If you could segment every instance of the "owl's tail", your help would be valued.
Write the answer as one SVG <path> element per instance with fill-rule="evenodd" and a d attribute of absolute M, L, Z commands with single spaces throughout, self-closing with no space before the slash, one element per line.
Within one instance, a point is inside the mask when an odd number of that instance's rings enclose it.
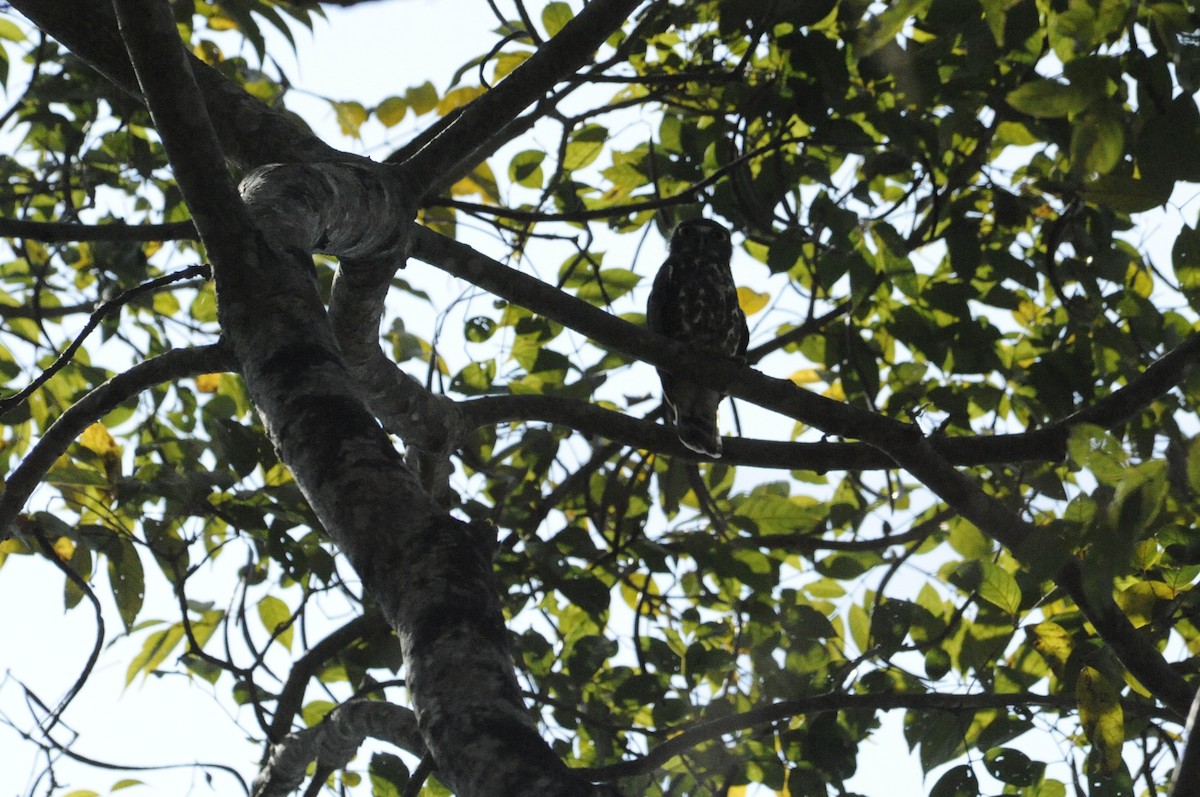
<path fill-rule="evenodd" d="M 720 458 L 722 453 L 722 444 L 717 428 L 715 415 L 702 416 L 694 414 L 678 415 L 676 419 L 677 434 L 680 440 L 688 449 L 715 458 Z"/>

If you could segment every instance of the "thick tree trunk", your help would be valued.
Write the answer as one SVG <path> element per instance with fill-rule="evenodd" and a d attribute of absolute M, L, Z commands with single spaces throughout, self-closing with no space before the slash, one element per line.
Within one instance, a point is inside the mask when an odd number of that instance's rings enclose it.
<path fill-rule="evenodd" d="M 224 156 L 209 117 L 241 106 L 222 84 L 199 91 L 191 73 L 198 71 L 211 83 L 211 74 L 183 52 L 168 5 L 158 0 L 116 0 L 116 14 L 141 95 L 145 98 L 213 263 L 221 325 L 269 435 L 334 542 L 340 547 L 400 637 L 419 728 L 443 781 L 460 796 L 584 797 L 596 791 L 589 782 L 571 773 L 542 740 L 520 697 L 492 573 L 490 532 L 451 518 L 431 501 L 365 405 L 360 390 L 346 366 L 312 274 L 310 253 L 318 248 L 344 256 L 400 262 L 415 200 L 391 169 L 345 164 L 338 177 L 357 188 L 327 197 L 297 195 L 287 207 L 253 200 L 245 207 L 222 167 Z M 76 19 L 65 20 L 39 3 L 25 3 L 36 21 L 63 37 L 128 91 L 131 72 L 115 58 L 109 17 L 102 6 L 77 3 L 95 19 L 84 36 Z M 257 150 L 238 150 L 243 163 L 260 157 Z M 237 137 L 237 129 L 221 124 L 222 138 Z M 374 330 L 377 316 L 359 320 Z M 280 128 L 280 136 L 291 139 L 296 131 Z"/>

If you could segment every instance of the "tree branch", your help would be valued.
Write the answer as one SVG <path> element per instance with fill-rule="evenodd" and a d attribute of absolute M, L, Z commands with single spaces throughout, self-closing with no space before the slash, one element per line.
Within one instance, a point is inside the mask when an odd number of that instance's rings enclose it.
<path fill-rule="evenodd" d="M 93 225 L 64 222 L 39 222 L 0 218 L 0 237 L 24 238 L 47 242 L 122 241 L 168 241 L 197 239 L 197 235 L 191 221 L 135 225 L 115 223 Z"/>
<path fill-rule="evenodd" d="M 50 468 L 76 438 L 91 424 L 131 398 L 156 385 L 205 373 L 229 370 L 233 365 L 233 359 L 228 349 L 221 343 L 197 348 L 175 349 L 138 364 L 94 389 L 67 409 L 42 435 L 32 449 L 5 481 L 5 489 L 0 495 L 0 539 L 5 539 L 11 532 L 12 524 L 35 488 L 42 482 Z"/>
<path fill-rule="evenodd" d="M 804 422 L 828 433 L 861 441 L 883 452 L 968 520 L 1010 549 L 1020 559 L 1031 554 L 1022 547 L 1038 533 L 1034 527 L 951 466 L 917 427 L 804 391 L 789 381 L 769 377 L 732 361 L 698 357 L 685 347 L 623 321 L 424 228 L 416 236 L 413 255 L 525 307 L 529 307 L 609 347 L 674 373 L 685 373 L 711 387 Z M 1078 574 L 1079 560 L 1070 560 L 1059 574 L 1058 583 L 1071 595 L 1133 675 L 1182 717 L 1192 702 L 1193 691 L 1149 642 L 1139 635 L 1109 595 L 1086 595 Z M 1140 403 L 1170 387 L 1168 376 L 1181 376 L 1190 366 L 1193 348 L 1199 345 L 1196 334 L 1180 347 L 1184 351 L 1158 370 L 1100 403 L 1103 407 L 1084 417 L 1120 419 Z M 1063 426 L 1050 432 L 1064 440 L 1069 427 Z"/>
<path fill-rule="evenodd" d="M 699 745 L 726 735 L 757 726 L 790 719 L 796 716 L 822 712 L 849 710 L 855 711 L 904 709 L 911 710 L 939 710 L 953 712 L 970 712 L 1014 706 L 1040 705 L 1063 709 L 1074 708 L 1075 701 L 1065 696 L 1049 696 L 1030 693 L 957 695 L 933 693 L 917 694 L 895 693 L 861 695 L 835 693 L 777 702 L 745 712 L 695 724 L 683 730 L 670 729 L 670 738 L 655 747 L 646 755 L 613 765 L 583 770 L 589 777 L 606 782 L 628 777 L 647 774 L 661 767 L 675 757 L 689 752 Z"/>
<path fill-rule="evenodd" d="M 323 142 L 283 112 L 270 109 L 235 83 L 193 56 L 187 55 L 187 61 L 203 92 L 205 104 L 227 156 L 245 169 L 276 162 L 343 161 L 363 159 L 336 150 Z M 41 29 L 56 39 L 124 91 L 141 100 L 140 89 L 119 31 L 111 3 L 106 0 L 73 0 L 69 3 L 45 2 L 41 0 L 14 0 L 10 4 Z"/>
<path fill-rule="evenodd" d="M 442 174 L 455 171 L 461 164 L 472 162 L 481 148 L 487 145 L 488 133 L 506 124 L 562 81 L 573 75 L 589 62 L 597 48 L 626 21 L 643 0 L 592 0 L 548 42 L 540 48 L 496 87 L 474 100 L 447 129 L 403 164 L 420 196 L 437 184 Z"/>
<path fill-rule="evenodd" d="M 358 700 L 343 704 L 330 713 L 319 725 L 289 735 L 273 746 L 253 785 L 253 797 L 287 797 L 304 781 L 308 764 L 318 761 L 318 771 L 325 769 L 331 771 L 342 768 L 351 760 L 367 737 L 383 740 L 417 756 L 422 756 L 427 752 L 419 730 L 416 714 L 412 710 L 382 701 Z"/>
<path fill-rule="evenodd" d="M 531 309 L 611 349 L 669 371 L 707 376 L 706 384 L 841 437 L 864 440 L 871 429 L 894 429 L 901 425 L 891 419 L 808 393 L 787 380 L 774 379 L 729 361 L 708 361 L 669 341 L 430 230 L 421 227 L 415 233 L 412 256 L 520 306 Z M 928 444 L 949 461 L 964 466 L 1027 461 L 1054 461 L 1064 457 L 1070 428 L 1085 422 L 1112 428 L 1125 422 L 1137 411 L 1181 381 L 1195 365 L 1200 352 L 1200 333 L 1193 335 L 1123 387 L 1085 409 L 1041 429 L 1008 435 L 968 437 L 931 436 Z M 599 408 L 584 408 L 569 400 L 551 397 L 507 396 L 464 401 L 463 409 L 472 425 L 518 420 L 544 420 L 664 453 L 678 451 L 662 431 L 650 431 L 652 425 Z M 736 464 L 770 465 L 772 459 L 786 466 L 816 470 L 887 468 L 891 458 L 852 444 L 824 443 L 804 444 L 728 439 L 724 460 Z"/>
<path fill-rule="evenodd" d="M 475 527 L 440 512 L 413 477 L 362 400 L 341 355 L 312 271 L 309 231 L 297 230 L 279 213 L 276 229 L 256 230 L 221 164 L 219 146 L 191 77 L 169 5 L 151 0 L 115 0 L 129 54 L 181 189 L 212 259 L 221 324 L 238 358 L 249 395 L 261 416 L 267 433 L 312 508 L 399 636 L 407 671 L 406 682 L 419 718 L 421 733 L 447 785 L 462 797 L 502 797 L 533 793 L 549 797 L 585 797 L 596 792 L 592 785 L 572 774 L 544 742 L 521 700 L 491 562 L 495 541 L 490 530 Z M 390 236 L 383 236 L 381 251 L 353 251 L 365 261 L 391 254 Z M 294 197 L 295 213 L 310 212 L 315 197 Z M 351 251 L 361 242 L 344 239 L 337 245 Z"/>
<path fill-rule="evenodd" d="M 34 392 L 68 364 L 88 336 L 110 312 L 117 309 L 143 294 L 152 292 L 164 286 L 194 277 L 207 275 L 210 269 L 202 264 L 183 269 L 147 282 L 125 291 L 108 301 L 104 302 L 95 309 L 82 329 L 55 361 L 25 387 L 13 395 L 0 399 L 0 418 L 12 408 L 21 404 Z"/>
<path fill-rule="evenodd" d="M 574 399 L 551 396 L 508 395 L 465 400 L 458 405 L 469 429 L 516 421 L 545 422 L 567 427 L 586 435 L 597 436 L 622 444 L 658 453 L 700 460 L 709 459 L 682 446 L 676 434 L 666 426 Z M 862 471 L 895 468 L 895 462 L 884 453 L 864 443 L 824 441 L 807 443 L 724 437 L 721 461 L 730 464 L 776 469 L 827 471 Z M 930 444 L 951 463 L 963 466 L 1055 460 L 1064 457 L 1067 429 L 1056 426 L 1017 434 L 973 437 L 931 437 Z"/>
<path fill-rule="evenodd" d="M 282 690 L 279 694 L 268 735 L 270 741 L 278 743 L 286 737 L 293 719 L 300 710 L 309 680 L 334 656 L 353 642 L 391 629 L 377 612 L 370 611 L 353 619 L 331 633 L 311 648 L 294 663 Z"/>
<path fill-rule="evenodd" d="M 654 197 L 606 207 L 559 213 L 507 208 L 444 198 L 436 198 L 426 202 L 425 206 L 443 206 L 503 219 L 529 223 L 562 221 L 569 222 L 581 222 L 597 219 L 607 219 L 694 202 L 697 194 L 720 181 L 755 157 L 777 150 L 788 144 L 797 143 L 797 139 L 783 138 L 747 152 L 716 169 L 702 179 L 668 197 Z"/>

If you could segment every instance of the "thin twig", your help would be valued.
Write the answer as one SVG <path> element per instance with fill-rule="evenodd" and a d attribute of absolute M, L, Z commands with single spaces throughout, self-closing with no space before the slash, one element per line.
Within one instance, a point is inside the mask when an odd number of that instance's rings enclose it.
<path fill-rule="evenodd" d="M 69 363 L 84 341 L 109 313 L 141 295 L 172 283 L 198 276 L 208 276 L 210 267 L 206 264 L 200 264 L 154 279 L 123 292 L 116 297 L 101 304 L 92 313 L 84 327 L 56 360 L 28 385 L 16 394 L 0 399 L 0 416 L 14 407 L 19 405 Z"/>

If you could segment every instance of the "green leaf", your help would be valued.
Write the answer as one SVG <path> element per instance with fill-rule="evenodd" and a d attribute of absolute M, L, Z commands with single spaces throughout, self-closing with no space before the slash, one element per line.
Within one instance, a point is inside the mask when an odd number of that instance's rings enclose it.
<path fill-rule="evenodd" d="M 952 768 L 942 775 L 929 793 L 929 797 L 979 797 L 979 784 L 972 768 L 966 765 L 960 765 Z"/>
<path fill-rule="evenodd" d="M 872 643 L 884 651 L 886 655 L 897 650 L 904 642 L 912 622 L 915 606 L 908 601 L 888 599 L 877 605 L 871 615 L 870 636 Z"/>
<path fill-rule="evenodd" d="M 1116 485 L 1116 489 L 1110 507 L 1110 516 L 1124 539 L 1130 546 L 1146 530 L 1162 510 L 1169 486 L 1167 482 L 1167 463 L 1162 460 L 1151 460 L 1127 469 Z"/>
<path fill-rule="evenodd" d="M 952 661 L 950 655 L 946 650 L 940 647 L 932 647 L 925 650 L 924 665 L 927 677 L 934 681 L 940 680 L 952 669 Z"/>
<path fill-rule="evenodd" d="M 1075 648 L 1074 639 L 1061 625 L 1052 621 L 1044 621 L 1031 628 L 1027 626 L 1025 630 L 1034 648 L 1050 667 L 1055 674 L 1061 677 L 1067 662 Z"/>
<path fill-rule="evenodd" d="M 1080 672 L 1076 687 L 1076 697 L 1079 708 L 1080 721 L 1085 735 L 1091 743 L 1097 755 L 1097 759 L 1101 773 L 1113 773 L 1120 767 L 1122 762 L 1121 754 L 1125 738 L 1123 712 L 1117 690 L 1099 671 L 1090 666 L 1084 666 Z"/>
<path fill-rule="evenodd" d="M 302 719 L 307 727 L 313 727 L 318 724 L 332 711 L 337 707 L 337 704 L 324 700 L 314 700 L 304 705 L 300 713 Z"/>
<path fill-rule="evenodd" d="M 409 103 L 401 97 L 392 96 L 382 101 L 375 109 L 375 115 L 384 126 L 390 128 L 401 122 L 409 110 Z"/>
<path fill-rule="evenodd" d="M 367 119 L 369 114 L 364 106 L 360 103 L 355 101 L 345 102 L 331 102 L 341 131 L 345 135 L 359 139 L 361 126 Z"/>
<path fill-rule="evenodd" d="M 1079 466 L 1090 471 L 1102 484 L 1114 485 L 1122 479 L 1126 471 L 1125 454 L 1121 444 L 1105 430 L 1099 427 L 1087 424 L 1081 424 L 1072 428 L 1068 437 L 1067 446 L 1069 456 Z"/>
<path fill-rule="evenodd" d="M 641 276 L 632 270 L 626 269 L 602 269 L 580 287 L 576 293 L 579 298 L 594 304 L 607 305 L 629 292 L 641 282 Z"/>
<path fill-rule="evenodd" d="M 479 395 L 491 391 L 496 374 L 496 366 L 494 360 L 488 360 L 483 362 L 470 363 L 459 372 L 451 381 L 451 389 L 465 395 Z"/>
<path fill-rule="evenodd" d="M 141 561 L 133 545 L 122 539 L 122 544 L 109 553 L 108 564 L 109 580 L 118 611 L 127 631 L 132 628 L 143 605 L 145 594 L 144 572 Z"/>
<path fill-rule="evenodd" d="M 990 561 L 984 560 L 980 562 L 982 566 L 982 577 L 978 590 L 980 597 L 1012 615 L 1017 615 L 1020 606 L 1022 595 L 1020 588 L 1015 578 L 1005 569 Z"/>
<path fill-rule="evenodd" d="M 809 531 L 824 519 L 824 511 L 820 502 L 805 496 L 790 497 L 770 495 L 770 493 L 756 493 L 739 503 L 734 515 L 749 522 L 761 534 L 801 534 Z"/>
<path fill-rule="evenodd" d="M 544 177 L 541 165 L 546 156 L 545 152 L 538 150 L 525 150 L 516 154 L 510 163 L 508 173 L 511 180 L 520 185 L 531 188 L 542 188 Z"/>
<path fill-rule="evenodd" d="M 589 124 L 577 130 L 570 136 L 562 166 L 566 171 L 572 171 L 583 168 L 596 160 L 603 150 L 609 134 L 607 128 L 596 124 Z"/>
<path fill-rule="evenodd" d="M 1003 782 L 1018 786 L 1032 786 L 1039 781 L 1045 770 L 1045 764 L 1033 761 L 1022 751 L 1011 748 L 1002 747 L 988 750 L 984 757 L 984 764 L 990 775 Z"/>
<path fill-rule="evenodd" d="M 15 42 L 24 42 L 27 38 L 25 33 L 14 23 L 11 20 L 0 18 L 0 39 L 3 39 Z"/>
<path fill-rule="evenodd" d="M 113 784 L 110 790 L 114 792 L 117 791 L 134 786 L 145 785 L 144 782 L 136 779 L 127 779 L 129 778 L 120 780 Z"/>
<path fill-rule="evenodd" d="M 1161 206 L 1167 202 L 1174 187 L 1173 181 L 1166 179 L 1139 179 L 1122 175 L 1107 174 L 1089 181 L 1080 194 L 1086 201 L 1125 213 L 1139 213 Z"/>
<path fill-rule="evenodd" d="M 438 102 L 436 108 L 439 114 L 443 116 L 455 110 L 468 104 L 475 99 L 485 93 L 486 89 L 480 86 L 462 86 L 449 90 Z M 486 163 L 482 163 L 480 167 L 486 167 Z"/>
<path fill-rule="evenodd" d="M 150 634 L 145 641 L 139 654 L 130 662 L 126 673 L 125 686 L 129 686 L 137 675 L 141 673 L 148 676 L 165 660 L 184 638 L 184 630 L 181 624 L 174 624 L 167 628 Z"/>
<path fill-rule="evenodd" d="M 291 612 L 286 603 L 277 597 L 270 595 L 266 595 L 258 601 L 256 606 L 259 618 L 267 632 L 273 635 L 280 629 L 276 638 L 291 651 L 293 638 L 294 626 L 289 625 L 283 628 L 291 619 Z"/>
<path fill-rule="evenodd" d="M 1078 86 L 1065 84 L 1053 80 L 1039 79 L 1022 85 L 1007 94 L 1006 101 L 1016 110 L 1038 118 L 1062 118 L 1083 111 L 1091 102 L 1093 98 L 1090 93 Z"/>
<path fill-rule="evenodd" d="M 968 521 L 957 516 L 948 522 L 950 529 L 948 541 L 952 548 L 966 559 L 977 559 L 990 556 L 995 548 L 993 542 Z"/>
<path fill-rule="evenodd" d="M 479 316 L 468 319 L 465 325 L 465 336 L 468 341 L 474 343 L 481 343 L 491 338 L 495 331 L 497 326 L 494 320 L 486 317 Z"/>
<path fill-rule="evenodd" d="M 1125 138 L 1123 125 L 1118 114 L 1108 102 L 1093 107 L 1073 121 L 1070 154 L 1072 167 L 1077 173 L 1104 175 L 1113 169 L 1121 160 L 1124 154 Z"/>
<path fill-rule="evenodd" d="M 438 104 L 438 92 L 431 82 L 427 81 L 419 86 L 410 88 L 405 92 L 404 100 L 416 115 L 423 115 L 435 109 Z"/>
<path fill-rule="evenodd" d="M 1172 248 L 1172 261 L 1175 274 L 1180 284 L 1181 289 L 1193 308 L 1200 308 L 1200 231 L 1183 224 Z"/>
<path fill-rule="evenodd" d="M 372 754 L 368 771 L 371 784 L 373 797 L 401 797 L 410 778 L 409 770 L 400 757 L 390 753 L 380 752 Z"/>
<path fill-rule="evenodd" d="M 549 2 L 542 11 L 542 23 L 548 36 L 553 37 L 568 23 L 574 18 L 575 13 L 567 2 Z"/>
<path fill-rule="evenodd" d="M 859 58 L 865 58 L 873 54 L 886 45 L 894 41 L 904 28 L 915 17 L 922 17 L 931 4 L 933 0 L 896 0 L 887 5 L 882 12 L 864 23 L 855 45 Z"/>
<path fill-rule="evenodd" d="M 950 573 L 950 581 L 965 592 L 974 592 L 982 599 L 1015 616 L 1018 611 L 1021 599 L 1021 591 L 1014 577 L 1003 568 L 988 560 L 968 560 L 955 567 Z"/>

